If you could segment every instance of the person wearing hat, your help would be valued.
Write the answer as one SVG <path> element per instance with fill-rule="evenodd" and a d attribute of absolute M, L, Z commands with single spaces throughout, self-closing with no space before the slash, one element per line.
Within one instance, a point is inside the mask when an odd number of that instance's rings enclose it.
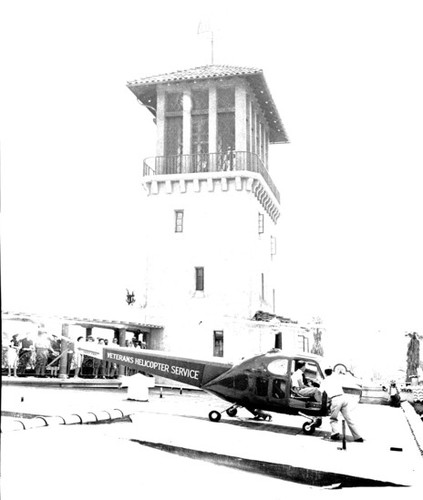
<path fill-rule="evenodd" d="M 345 420 L 350 430 L 355 442 L 362 442 L 364 441 L 359 432 L 356 425 L 352 419 L 350 413 L 349 403 L 348 399 L 344 393 L 342 385 L 338 375 L 334 374 L 332 368 L 328 368 L 324 370 L 326 377 L 320 384 L 320 390 L 326 393 L 328 402 L 330 402 L 330 410 L 331 438 L 333 440 L 339 440 L 340 436 L 339 423 L 338 418 L 340 412 Z"/>
<path fill-rule="evenodd" d="M 15 377 L 17 376 L 17 372 L 18 354 L 19 347 L 18 334 L 14 334 L 16 335 L 13 335 L 9 343 L 8 348 L 8 376 L 11 376 L 12 369 L 13 369 L 13 373 Z"/>

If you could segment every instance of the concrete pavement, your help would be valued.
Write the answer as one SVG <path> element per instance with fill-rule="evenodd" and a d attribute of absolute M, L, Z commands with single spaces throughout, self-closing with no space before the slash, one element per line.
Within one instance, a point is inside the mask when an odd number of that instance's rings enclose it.
<path fill-rule="evenodd" d="M 321 428 L 311 437 L 301 433 L 302 417 L 274 414 L 273 422 L 256 422 L 248 419 L 249 414 L 241 410 L 237 418 L 230 418 L 224 415 L 219 423 L 211 423 L 206 416 L 211 409 L 224 410 L 228 405 L 219 399 L 198 391 L 182 391 L 166 389 L 161 394 L 159 389 L 150 390 L 149 402 L 128 401 L 126 390 L 95 390 L 39 388 L 23 386 L 4 386 L 2 409 L 8 416 L 1 419 L 15 419 L 14 415 L 25 415 L 28 421 L 34 414 L 51 416 L 76 412 L 100 412 L 108 408 L 119 409 L 126 415 L 130 415 L 131 422 L 106 426 L 108 435 L 177 455 L 206 460 L 244 470 L 263 470 L 270 476 L 305 482 L 316 485 L 340 483 L 346 485 L 386 484 L 409 485 L 414 492 L 421 487 L 420 479 L 423 475 L 421 454 L 403 409 L 372 405 L 356 405 L 355 418 L 366 440 L 364 443 L 353 443 L 348 438 L 346 450 L 342 449 L 341 443 L 328 440 L 329 422 L 325 418 Z M 48 428 L 24 432 L 52 432 Z"/>

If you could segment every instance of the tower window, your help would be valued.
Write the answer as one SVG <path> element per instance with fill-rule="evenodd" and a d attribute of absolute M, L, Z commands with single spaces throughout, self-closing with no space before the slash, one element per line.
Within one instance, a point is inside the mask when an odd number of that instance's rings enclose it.
<path fill-rule="evenodd" d="M 165 108 L 166 112 L 182 112 L 182 108 L 183 96 L 182 92 L 168 92 L 166 93 L 166 97 Z"/>
<path fill-rule="evenodd" d="M 184 211 L 182 210 L 175 210 L 175 232 L 180 233 L 184 232 L 183 231 L 183 223 Z"/>
<path fill-rule="evenodd" d="M 165 164 L 166 169 L 164 173 L 179 173 L 181 168 L 180 159 L 176 156 L 182 154 L 183 150 L 183 121 L 182 116 L 167 116 L 165 123 L 165 147 L 164 151 L 167 158 Z"/>
<path fill-rule="evenodd" d="M 234 87 L 221 87 L 217 89 L 217 106 L 218 110 L 233 110 L 235 107 L 235 91 Z"/>
<path fill-rule="evenodd" d="M 192 166 L 194 172 L 208 171 L 208 162 L 209 158 L 208 153 L 208 115 L 194 115 L 191 122 L 192 126 L 191 153 L 195 155 L 192 159 L 193 164 Z"/>
<path fill-rule="evenodd" d="M 195 290 L 198 291 L 204 291 L 204 267 L 195 267 Z"/>
<path fill-rule="evenodd" d="M 224 341 L 223 336 L 223 331 L 219 330 L 220 331 L 214 331 L 214 350 L 213 355 L 217 357 L 223 357 L 223 351 L 224 353 L 223 346 Z"/>
<path fill-rule="evenodd" d="M 258 233 L 260 234 L 264 233 L 264 215 L 263 213 L 259 213 L 258 216 Z"/>
<path fill-rule="evenodd" d="M 298 335 L 298 338 L 297 338 L 299 350 L 303 352 L 309 352 L 309 339 L 304 335 Z"/>
<path fill-rule="evenodd" d="M 279 332 L 275 334 L 275 348 L 280 349 L 282 349 L 282 334 L 283 333 Z"/>
<path fill-rule="evenodd" d="M 209 98 L 208 89 L 204 90 L 192 90 L 191 96 L 192 100 L 192 110 L 193 112 L 198 111 L 208 112 L 209 102 Z"/>

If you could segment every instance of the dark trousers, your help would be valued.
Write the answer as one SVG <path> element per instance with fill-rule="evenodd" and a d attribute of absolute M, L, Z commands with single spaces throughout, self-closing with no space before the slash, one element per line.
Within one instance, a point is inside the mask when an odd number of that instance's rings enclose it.
<path fill-rule="evenodd" d="M 25 351 L 20 351 L 19 356 L 18 367 L 17 372 L 20 374 L 25 374 L 26 368 L 31 358 L 31 351 L 29 350 L 23 350 Z"/>
<path fill-rule="evenodd" d="M 36 356 L 35 371 L 35 375 L 37 376 L 39 375 L 44 376 L 48 358 L 48 349 L 46 348 L 36 348 Z"/>

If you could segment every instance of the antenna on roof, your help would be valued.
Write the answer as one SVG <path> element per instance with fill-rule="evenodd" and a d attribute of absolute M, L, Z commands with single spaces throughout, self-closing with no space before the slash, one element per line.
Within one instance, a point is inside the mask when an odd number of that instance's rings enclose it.
<path fill-rule="evenodd" d="M 205 34 L 206 33 L 210 33 L 211 53 L 211 63 L 213 66 L 214 62 L 214 33 L 209 21 L 203 22 L 205 21 L 201 21 L 198 25 L 197 31 L 197 35 Z"/>

